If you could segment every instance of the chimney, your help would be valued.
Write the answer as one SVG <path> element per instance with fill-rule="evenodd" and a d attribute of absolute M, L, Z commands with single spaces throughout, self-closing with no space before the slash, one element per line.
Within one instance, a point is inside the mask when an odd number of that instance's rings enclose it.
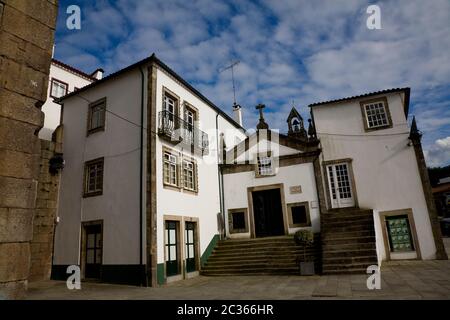
<path fill-rule="evenodd" d="M 233 118 L 241 127 L 242 125 L 242 109 L 240 105 L 235 103 L 233 105 Z"/>
<path fill-rule="evenodd" d="M 100 68 L 98 68 L 98 69 L 94 71 L 91 75 L 91 77 L 92 77 L 98 80 L 101 80 L 103 76 L 104 70 Z"/>

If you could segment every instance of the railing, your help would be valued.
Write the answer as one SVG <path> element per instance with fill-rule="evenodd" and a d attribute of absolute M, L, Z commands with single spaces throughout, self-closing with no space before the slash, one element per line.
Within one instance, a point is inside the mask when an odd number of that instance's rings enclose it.
<path fill-rule="evenodd" d="M 159 114 L 159 120 L 158 133 L 168 138 L 173 142 L 178 143 L 183 143 L 191 146 L 195 149 L 200 149 L 203 153 L 207 153 L 209 143 L 207 134 L 188 122 L 172 113 L 165 111 L 160 111 Z"/>

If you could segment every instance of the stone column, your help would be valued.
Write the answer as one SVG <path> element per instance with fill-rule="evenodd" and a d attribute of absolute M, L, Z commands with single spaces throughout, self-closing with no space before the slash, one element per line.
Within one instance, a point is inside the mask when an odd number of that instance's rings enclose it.
<path fill-rule="evenodd" d="M 48 77 L 53 45 L 57 11 L 57 0 L 0 0 L 0 7 L 0 299 L 13 299 L 25 297 L 30 264 L 30 242 L 33 232 L 32 228 L 39 171 L 40 145 L 37 134 L 43 123 L 43 114 L 40 109 L 47 97 Z"/>

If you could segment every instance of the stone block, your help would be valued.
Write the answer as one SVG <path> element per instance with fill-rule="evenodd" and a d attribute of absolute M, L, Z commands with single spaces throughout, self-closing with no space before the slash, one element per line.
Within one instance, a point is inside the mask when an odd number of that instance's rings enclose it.
<path fill-rule="evenodd" d="M 44 114 L 39 108 L 35 106 L 36 100 L 31 98 L 26 97 L 16 93 L 6 90 L 0 90 L 0 101 L 1 105 L 0 112 L 0 116 L 8 118 L 13 119 L 33 125 L 34 128 L 42 127 L 44 122 Z"/>
<path fill-rule="evenodd" d="M 0 283 L 3 282 L 25 280 L 27 279 L 29 273 L 30 261 L 30 247 L 29 243 L 25 242 L 19 243 L 0 243 Z"/>
<path fill-rule="evenodd" d="M 8 0 L 4 2 L 13 8 L 18 10 L 32 18 L 44 24 L 49 28 L 54 29 L 56 21 L 57 11 L 57 5 L 56 1 L 34 1 L 12 0 Z"/>
<path fill-rule="evenodd" d="M 38 137 L 33 134 L 39 128 L 33 125 L 0 117 L 0 143 L 3 149 L 8 149 L 14 151 L 22 152 L 32 154 L 40 154 L 40 146 Z M 2 161 L 1 157 L 0 161 Z M 38 163 L 35 165 L 39 165 Z"/>
<path fill-rule="evenodd" d="M 27 209 L 25 208 L 33 209 L 35 206 L 36 196 L 37 182 L 32 180 L 19 179 L 8 177 L 4 177 L 0 176 L 0 207 L 9 207 L 20 208 Z"/>
<path fill-rule="evenodd" d="M 21 281 L 9 282 L 1 283 L 0 281 L 0 300 L 13 300 L 24 299 L 26 296 L 26 292 L 28 284 L 29 283 L 25 280 Z"/>
<path fill-rule="evenodd" d="M 2 32 L 0 35 L 0 43 L 2 43 L 2 46 L 0 46 L 0 55 L 4 56 L 19 63 L 24 65 L 29 66 L 39 71 L 44 73 L 48 73 L 50 68 L 51 56 L 52 53 L 51 50 L 45 50 L 34 45 L 7 32 Z"/>
<path fill-rule="evenodd" d="M 35 99 L 43 103 L 47 100 L 48 75 L 39 71 L 18 63 L 5 57 L 0 56 L 0 87 L 7 89 L 13 92 L 16 92 L 24 96 Z"/>
<path fill-rule="evenodd" d="M 7 4 L 4 8 L 2 26 L 4 31 L 12 34 L 45 50 L 52 50 L 54 41 L 54 28 L 51 28 L 37 20 L 31 18 L 26 14 Z M 28 0 L 24 6 L 28 6 Z M 44 2 L 42 1 L 30 1 L 33 2 Z"/>
<path fill-rule="evenodd" d="M 33 216 L 34 210 L 30 209 L 22 209 L 4 208 L 0 208 L 0 242 L 20 242 L 29 241 L 32 239 L 33 225 Z"/>
<path fill-rule="evenodd" d="M 18 178 L 22 178 L 26 179 L 35 176 L 35 165 L 40 159 L 38 154 L 28 154 L 20 152 L 9 150 L 4 149 L 0 149 L 0 176 L 12 176 Z"/>

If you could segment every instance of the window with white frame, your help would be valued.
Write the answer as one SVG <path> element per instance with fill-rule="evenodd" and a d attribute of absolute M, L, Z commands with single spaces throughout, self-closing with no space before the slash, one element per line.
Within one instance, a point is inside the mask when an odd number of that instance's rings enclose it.
<path fill-rule="evenodd" d="M 372 128 L 376 128 L 388 126 L 390 124 L 389 121 L 385 104 L 382 100 L 378 102 L 364 104 L 364 109 L 366 116 L 367 126 L 369 129 Z"/>
<path fill-rule="evenodd" d="M 195 190 L 195 179 L 194 172 L 195 174 L 194 163 L 191 161 L 183 160 L 183 180 L 184 188 L 191 190 Z"/>
<path fill-rule="evenodd" d="M 177 172 L 177 156 L 174 155 L 169 152 L 164 152 L 164 183 L 169 185 L 176 186 L 178 185 Z"/>
<path fill-rule="evenodd" d="M 259 176 L 265 176 L 272 175 L 274 174 L 272 157 L 268 156 L 258 156 L 257 159 L 257 168 L 258 172 L 257 172 Z"/>
<path fill-rule="evenodd" d="M 68 85 L 65 83 L 55 79 L 52 79 L 51 84 L 51 97 L 55 98 L 59 98 L 67 94 L 68 89 Z"/>

